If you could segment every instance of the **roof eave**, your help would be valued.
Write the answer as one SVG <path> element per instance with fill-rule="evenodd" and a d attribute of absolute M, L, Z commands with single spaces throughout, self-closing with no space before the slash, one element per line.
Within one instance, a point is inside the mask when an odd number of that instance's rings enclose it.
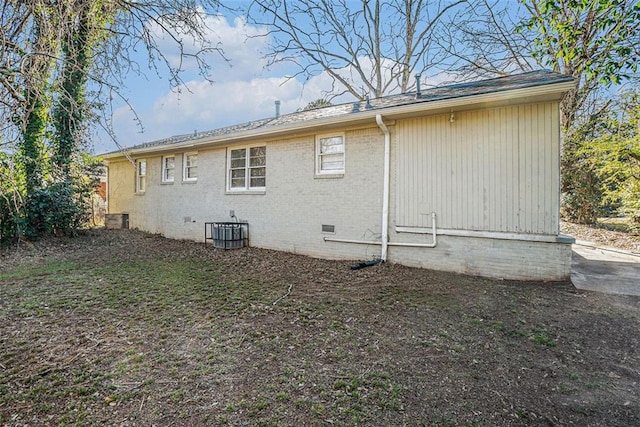
<path fill-rule="evenodd" d="M 575 88 L 575 80 L 569 80 L 554 83 L 466 96 L 461 96 L 397 106 L 378 108 L 337 116 L 327 117 L 289 124 L 264 128 L 260 128 L 196 140 L 188 140 L 177 144 L 163 145 L 127 150 L 130 156 L 196 148 L 203 148 L 228 144 L 261 137 L 269 138 L 333 127 L 338 127 L 370 122 L 375 123 L 375 116 L 380 114 L 389 119 L 397 119 L 427 113 L 433 114 L 462 107 L 466 109 L 481 106 L 489 107 L 503 103 L 526 103 L 540 101 L 556 101 L 561 99 L 565 93 Z M 104 159 L 113 159 L 123 156 L 122 152 L 103 154 Z"/>

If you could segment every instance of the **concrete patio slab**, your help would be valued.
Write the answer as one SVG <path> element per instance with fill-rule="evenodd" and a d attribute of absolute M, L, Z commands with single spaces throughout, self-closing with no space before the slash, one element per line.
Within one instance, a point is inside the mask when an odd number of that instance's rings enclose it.
<path fill-rule="evenodd" d="M 601 292 L 611 294 L 640 296 L 640 255 L 611 248 L 602 247 L 588 242 L 577 241 L 572 247 L 573 251 L 572 258 L 572 270 L 571 281 L 577 289 Z"/>

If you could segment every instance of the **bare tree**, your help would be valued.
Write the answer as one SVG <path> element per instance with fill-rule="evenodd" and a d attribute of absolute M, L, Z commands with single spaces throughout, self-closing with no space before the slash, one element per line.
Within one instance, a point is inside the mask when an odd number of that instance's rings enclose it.
<path fill-rule="evenodd" d="M 441 25 L 437 40 L 441 49 L 447 53 L 451 68 L 465 79 L 490 78 L 520 72 L 527 72 L 539 67 L 531 54 L 531 45 L 535 35 L 521 24 L 526 15 L 526 10 L 519 3 L 496 0 L 472 0 L 463 7 L 457 10 L 455 14 L 447 18 L 446 25 Z"/>
<path fill-rule="evenodd" d="M 505 3 L 498 0 L 472 0 L 465 9 L 460 9 L 457 15 L 443 27 L 441 48 L 455 59 L 454 68 L 459 72 L 472 77 L 498 76 L 518 71 L 527 71 L 541 67 L 550 68 L 556 72 L 574 77 L 577 83 L 576 89 L 569 92 L 562 102 L 561 124 L 563 129 L 568 130 L 578 121 L 586 119 L 603 107 L 602 89 L 628 78 L 637 78 L 637 65 L 640 60 L 640 9 L 636 0 L 609 0 L 586 2 L 577 2 L 566 0 L 522 0 L 518 3 Z"/>
<path fill-rule="evenodd" d="M 435 70 L 442 61 L 442 51 L 435 39 L 435 35 L 445 16 L 469 0 L 446 1 L 412 0 L 362 0 L 358 2 L 349 1 L 303 0 L 292 2 L 284 0 L 254 0 L 247 15 L 254 24 L 266 27 L 272 43 L 267 56 L 272 64 L 284 62 L 296 65 L 296 71 L 289 78 L 301 76 L 309 78 L 324 72 L 332 78 L 333 86 L 331 93 L 334 97 L 347 92 L 361 100 L 369 96 L 379 97 L 385 94 L 408 91 L 413 83 L 410 75 Z"/>
<path fill-rule="evenodd" d="M 115 9 L 113 23 L 100 29 L 105 41 L 95 47 L 93 57 L 94 61 L 88 77 L 93 90 L 91 103 L 94 107 L 95 119 L 100 120 L 104 129 L 111 137 L 115 143 L 119 145 L 111 126 L 112 101 L 116 99 L 128 105 L 135 116 L 141 129 L 143 125 L 137 118 L 134 108 L 122 91 L 126 77 L 131 73 L 142 75 L 150 73 L 163 77 L 167 75 L 170 87 L 179 91 L 184 87 L 183 75 L 187 71 L 192 72 L 193 64 L 201 77 L 213 82 L 212 70 L 208 62 L 209 55 L 214 54 L 226 59 L 222 46 L 209 40 L 209 34 L 216 29 L 210 27 L 208 18 L 215 16 L 222 7 L 219 0 L 114 0 Z M 136 57 L 136 52 L 146 52 L 146 57 L 141 64 Z"/>
<path fill-rule="evenodd" d="M 0 176 L 11 177 L 12 181 L 0 183 L 0 229 L 10 222 L 13 231 L 0 235 L 1 240 L 11 233 L 22 234 L 25 230 L 13 225 L 26 223 L 34 236 L 40 234 L 44 220 L 55 216 L 46 211 L 49 201 L 60 203 L 61 198 L 54 195 L 63 188 L 57 184 L 70 183 L 72 170 L 82 171 L 81 158 L 89 122 L 105 118 L 109 129 L 108 110 L 114 96 L 127 100 L 121 93 L 122 81 L 128 72 L 142 70 L 133 57 L 137 50 L 146 50 L 151 68 L 167 70 L 172 88 L 181 85 L 186 60 L 193 62 L 201 75 L 211 78 L 206 56 L 212 52 L 222 53 L 220 46 L 212 46 L 208 39 L 208 19 L 218 6 L 217 0 L 7 0 L 0 7 L 0 127 L 2 131 L 0 142 Z M 77 198 L 69 192 L 70 204 Z M 65 188 L 72 192 L 76 188 L 69 184 Z M 87 97 L 87 86 L 93 90 Z M 49 229 L 57 229 L 58 223 Z"/>
<path fill-rule="evenodd" d="M 23 117 L 26 110 L 25 88 L 46 87 L 62 73 L 65 60 L 61 50 L 62 42 L 71 36 L 69 31 L 81 8 L 100 9 L 105 19 L 94 23 L 90 29 L 91 53 L 87 79 L 91 89 L 89 106 L 94 108 L 93 115 L 87 114 L 86 119 L 109 118 L 104 115 L 113 99 L 128 100 L 122 94 L 123 82 L 128 73 L 143 73 L 148 71 L 147 64 L 156 74 L 168 73 L 171 87 L 180 87 L 187 63 L 195 63 L 200 75 L 211 80 L 211 70 L 207 62 L 207 56 L 212 53 L 223 55 L 222 47 L 211 43 L 208 36 L 210 30 L 207 18 L 216 14 L 220 6 L 218 0 L 104 0 L 88 2 L 77 0 L 6 0 L 0 8 L 0 126 L 5 137 L 2 143 L 5 147 L 16 140 L 19 128 L 24 128 L 24 119 L 19 125 L 14 118 Z M 148 54 L 144 64 L 137 63 L 136 54 L 141 51 Z M 50 99 L 49 94 L 39 93 L 37 99 Z"/>

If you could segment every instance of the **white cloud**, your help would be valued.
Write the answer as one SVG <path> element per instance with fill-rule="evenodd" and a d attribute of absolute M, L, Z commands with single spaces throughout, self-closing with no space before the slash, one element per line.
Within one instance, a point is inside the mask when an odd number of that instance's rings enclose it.
<path fill-rule="evenodd" d="M 114 111 L 113 122 L 118 142 L 125 147 L 175 135 L 208 130 L 272 116 L 275 112 L 274 100 L 280 100 L 282 114 L 296 111 L 323 95 L 323 91 L 330 87 L 326 76 L 314 77 L 304 84 L 295 79 L 288 80 L 283 77 L 274 77 L 275 73 L 283 76 L 282 70 L 265 70 L 261 54 L 267 42 L 266 37 L 256 37 L 265 32 L 261 29 L 250 26 L 241 17 L 229 22 L 224 16 L 207 18 L 210 29 L 208 36 L 214 44 L 220 42 L 230 62 L 231 67 L 217 55 L 209 57 L 212 67 L 214 84 L 194 75 L 182 88 L 172 91 L 167 87 L 163 93 L 152 92 L 156 84 L 132 80 L 128 83 L 137 87 L 137 99 L 130 99 L 142 123 L 143 133 L 135 120 L 135 116 L 128 106 L 122 106 Z M 93 151 L 99 153 L 113 150 L 117 148 L 105 135 L 100 135 Z M 162 46 L 167 56 L 176 60 L 176 46 L 164 39 Z"/>
<path fill-rule="evenodd" d="M 207 18 L 211 31 L 207 34 L 213 44 L 220 42 L 232 66 L 225 63 L 218 54 L 208 58 L 213 68 L 213 84 L 193 74 L 187 76 L 186 86 L 178 91 L 165 90 L 159 93 L 154 88 L 159 84 L 132 79 L 129 84 L 137 89 L 136 98 L 130 100 L 141 120 L 144 132 L 140 134 L 140 128 L 128 106 L 122 106 L 114 111 L 113 122 L 115 133 L 119 143 L 125 147 L 174 135 L 190 133 L 195 130 L 204 131 L 272 116 L 275 112 L 274 100 L 281 100 L 281 113 L 286 114 L 303 108 L 310 102 L 323 97 L 332 86 L 332 80 L 325 72 L 302 82 L 294 78 L 288 80 L 281 76 L 285 74 L 282 69 L 265 70 L 261 54 L 267 43 L 266 37 L 247 37 L 262 34 L 264 30 L 248 25 L 241 17 L 230 22 L 223 16 Z M 99 134 L 94 150 L 97 154 L 118 149 L 106 135 Z M 429 85 L 451 80 L 452 75 L 444 74 L 423 78 Z M 177 51 L 165 40 L 162 45 L 168 55 L 176 55 Z M 332 99 L 333 103 L 348 102 L 354 98 L 349 94 Z M 341 74 L 358 77 L 345 68 Z M 364 65 L 370 63 L 369 59 L 361 58 Z"/>
<path fill-rule="evenodd" d="M 281 100 L 283 110 L 295 102 L 300 92 L 300 84 L 294 80 L 286 82 L 281 78 L 261 78 L 248 80 L 238 80 L 212 84 L 204 81 L 192 81 L 187 83 L 188 91 L 184 90 L 180 94 L 171 92 L 157 99 L 153 106 L 151 114 L 158 123 L 172 124 L 179 123 L 187 123 L 191 126 L 196 126 L 200 130 L 206 130 L 225 125 L 240 123 L 259 118 L 268 117 L 274 113 L 274 100 Z"/>
<path fill-rule="evenodd" d="M 184 63 L 186 86 L 173 91 L 166 85 L 164 92 L 158 92 L 156 88 L 161 86 L 155 79 L 156 75 L 149 75 L 150 82 L 137 76 L 130 76 L 127 84 L 135 94 L 129 102 L 140 117 L 144 132 L 140 133 L 141 129 L 135 121 L 135 115 L 128 106 L 123 105 L 115 110 L 113 116 L 113 125 L 118 142 L 124 146 L 128 146 L 177 134 L 191 132 L 195 129 L 206 130 L 268 116 L 274 112 L 273 101 L 281 98 L 283 112 L 300 93 L 299 83 L 293 81 L 283 84 L 283 79 L 272 77 L 278 71 L 264 69 L 265 61 L 260 58 L 268 39 L 259 36 L 265 31 L 247 24 L 243 18 L 236 18 L 230 22 L 223 16 L 207 17 L 208 30 L 206 36 L 212 46 L 220 44 L 229 63 L 218 54 L 212 53 L 205 56 L 212 69 L 213 85 L 197 75 L 197 64 L 192 59 Z M 179 63 L 179 50 L 169 36 L 159 38 L 159 46 L 174 67 Z M 98 153 L 117 149 L 115 145 L 105 133 L 98 132 L 94 150 Z M 184 43 L 195 51 L 197 44 L 192 37 L 183 36 Z M 144 63 L 144 54 L 139 60 Z"/>
<path fill-rule="evenodd" d="M 113 120 L 119 142 L 123 145 L 127 146 L 180 134 L 190 133 L 195 130 L 204 131 L 272 116 L 275 114 L 275 100 L 281 100 L 281 114 L 293 112 L 305 106 L 310 102 L 320 97 L 319 87 L 306 88 L 303 95 L 302 85 L 297 80 L 271 77 L 246 80 L 238 80 L 212 84 L 201 80 L 186 82 L 186 88 L 179 93 L 169 92 L 158 97 L 153 104 L 152 108 L 146 111 L 137 111 L 144 127 L 144 133 L 136 126 L 133 113 L 126 107 L 122 107 L 115 111 Z M 96 148 L 96 152 L 108 151 L 114 149 L 102 143 L 105 149 Z"/>
<path fill-rule="evenodd" d="M 180 67 L 189 77 L 195 77 L 199 71 L 197 61 L 191 55 L 198 53 L 201 57 L 211 68 L 211 77 L 216 81 L 224 81 L 230 78 L 239 79 L 249 79 L 260 75 L 266 67 L 266 60 L 262 58 L 262 50 L 268 40 L 265 29 L 252 26 L 246 23 L 245 18 L 237 17 L 231 22 L 224 15 L 203 16 L 205 30 L 200 38 L 188 33 L 181 33 L 180 29 L 174 28 L 172 36 L 162 31 L 157 23 L 149 23 L 150 31 L 159 44 L 160 49 L 168 60 L 172 67 Z M 180 46 L 175 39 L 180 40 L 186 56 L 181 55 Z M 214 51 L 202 53 L 202 49 L 219 49 L 219 52 Z"/>
<path fill-rule="evenodd" d="M 331 79 L 325 73 L 310 79 L 304 85 L 296 79 L 274 78 L 256 78 L 249 80 L 235 80 L 213 84 L 202 80 L 194 80 L 186 83 L 186 88 L 178 92 L 168 92 L 157 97 L 150 109 L 138 112 L 144 128 L 144 133 L 140 133 L 140 129 L 128 107 L 122 107 L 115 111 L 113 119 L 119 141 L 124 147 L 175 135 L 191 133 L 195 130 L 204 131 L 272 116 L 275 114 L 274 100 L 281 100 L 281 113 L 286 114 L 302 109 L 309 103 L 324 96 L 325 91 L 331 87 Z M 103 144 L 95 149 L 97 153 L 116 149 L 113 144 Z M 354 98 L 348 94 L 332 100 L 333 103 L 347 102 Z M 450 76 L 443 75 L 427 80 L 431 83 L 447 80 Z"/>

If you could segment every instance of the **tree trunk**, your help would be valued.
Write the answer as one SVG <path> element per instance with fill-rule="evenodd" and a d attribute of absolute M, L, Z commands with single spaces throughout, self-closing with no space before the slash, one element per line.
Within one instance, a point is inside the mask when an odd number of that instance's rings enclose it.
<path fill-rule="evenodd" d="M 79 11 L 76 23 L 72 23 L 67 38 L 63 43 L 62 49 L 64 54 L 64 64 L 61 76 L 61 90 L 58 103 L 55 108 L 53 116 L 56 133 L 53 143 L 53 167 L 60 174 L 59 178 L 64 181 L 69 181 L 71 177 L 71 165 L 73 156 L 79 150 L 82 126 L 84 118 L 83 110 L 85 102 L 84 93 L 88 73 L 90 48 L 89 40 L 90 36 L 90 4 L 85 2 L 78 5 Z"/>

